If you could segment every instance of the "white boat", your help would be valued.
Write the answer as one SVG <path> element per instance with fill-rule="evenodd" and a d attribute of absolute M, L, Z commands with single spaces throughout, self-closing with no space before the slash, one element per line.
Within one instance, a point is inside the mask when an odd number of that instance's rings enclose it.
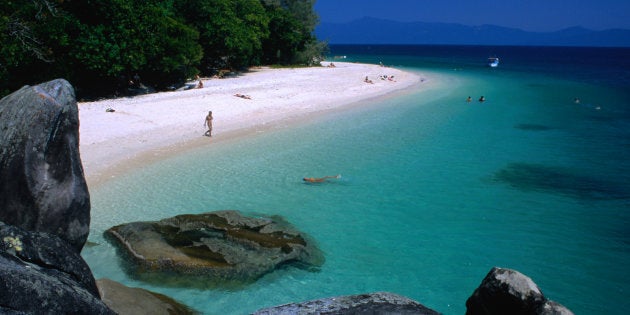
<path fill-rule="evenodd" d="M 492 57 L 488 58 L 488 66 L 493 67 L 497 67 L 499 64 L 499 58 L 497 57 Z"/>

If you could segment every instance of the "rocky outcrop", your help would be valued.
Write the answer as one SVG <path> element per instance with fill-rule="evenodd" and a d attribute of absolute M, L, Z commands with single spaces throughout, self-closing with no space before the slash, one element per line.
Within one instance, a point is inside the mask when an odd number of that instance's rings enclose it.
<path fill-rule="evenodd" d="M 59 79 L 34 86 L 26 86 L 0 100 L 0 221 L 31 231 L 40 231 L 54 234 L 66 241 L 78 252 L 83 248 L 89 232 L 90 212 L 89 192 L 83 174 L 83 170 L 79 154 L 78 110 L 72 86 L 65 80 Z"/>
<path fill-rule="evenodd" d="M 187 315 L 198 314 L 197 312 L 167 296 L 139 288 L 131 288 L 109 279 L 99 279 L 97 282 L 98 289 L 104 303 L 119 315 L 136 315 L 140 314 L 163 315 Z"/>
<path fill-rule="evenodd" d="M 48 233 L 27 231 L 0 222 L 0 313 L 19 311 L 30 314 L 115 314 L 100 299 L 96 284 L 89 268 L 78 253 L 63 240 L 56 236 Z"/>
<path fill-rule="evenodd" d="M 181 215 L 155 222 L 135 222 L 121 225 L 111 228 L 105 232 L 106 237 L 119 247 L 129 261 L 126 270 L 133 276 L 149 282 L 158 282 L 163 285 L 194 286 L 217 285 L 227 285 L 252 281 L 284 264 L 293 263 L 306 267 L 321 266 L 324 260 L 322 254 L 304 234 L 293 229 L 280 219 L 256 218 L 242 216 L 238 211 L 218 211 L 194 215 Z"/>
<path fill-rule="evenodd" d="M 254 315 L 265 315 L 298 314 L 306 315 L 313 314 L 323 315 L 330 314 L 340 315 L 351 314 L 393 314 L 436 315 L 440 314 L 412 300 L 402 296 L 386 292 L 377 292 L 375 293 L 328 298 L 298 303 L 293 303 L 280 306 L 262 309 L 255 312 Z"/>
<path fill-rule="evenodd" d="M 537 285 L 528 277 L 516 271 L 494 267 L 466 302 L 467 310 L 466 315 L 502 315 L 506 314 L 515 315 L 573 315 L 573 313 L 565 307 L 544 297 Z M 439 314 L 439 313 L 403 296 L 385 292 L 377 292 L 368 294 L 345 296 L 320 299 L 301 303 L 294 303 L 262 309 L 255 312 L 254 315 L 309 314 Z"/>
<path fill-rule="evenodd" d="M 466 301 L 467 315 L 494 315 L 505 314 L 524 315 L 528 314 L 561 315 L 572 315 L 573 313 L 563 306 L 546 298 L 536 284 L 528 277 L 515 270 L 494 267 L 488 274 L 470 298 Z"/>

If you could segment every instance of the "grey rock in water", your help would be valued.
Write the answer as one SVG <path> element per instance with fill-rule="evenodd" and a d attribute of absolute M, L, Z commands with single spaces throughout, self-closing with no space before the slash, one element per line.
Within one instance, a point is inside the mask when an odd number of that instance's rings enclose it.
<path fill-rule="evenodd" d="M 573 313 L 565 307 L 546 298 L 536 284 L 528 277 L 519 272 L 514 270 L 494 267 L 483 280 L 479 287 L 475 290 L 472 296 L 466 301 L 467 315 L 494 315 L 505 314 L 524 315 L 528 314 L 563 315 L 572 315 Z"/>
<path fill-rule="evenodd" d="M 167 296 L 139 288 L 131 288 L 110 279 L 98 279 L 97 284 L 101 296 L 104 303 L 119 315 L 139 315 L 143 314 L 152 315 L 188 315 L 197 314 L 199 313 Z"/>
<path fill-rule="evenodd" d="M 392 314 L 437 315 L 439 313 L 420 304 L 406 297 L 387 292 L 377 292 L 375 293 L 335 297 L 315 300 L 299 303 L 294 303 L 262 309 L 252 313 L 255 315 L 281 315 L 290 314 L 313 315 L 322 315 L 333 314 L 338 315 L 361 314 Z"/>
<path fill-rule="evenodd" d="M 95 281 L 88 266 L 75 249 L 58 237 L 49 233 L 28 231 L 0 222 L 0 313 L 11 312 L 22 312 L 26 314 L 116 314 L 101 301 Z"/>
<path fill-rule="evenodd" d="M 26 86 L 0 100 L 0 221 L 32 231 L 40 231 L 55 234 L 69 243 L 78 253 L 88 238 L 90 219 L 90 201 L 79 153 L 79 129 L 78 110 L 73 87 L 62 78 L 34 86 Z"/>
<path fill-rule="evenodd" d="M 280 219 L 245 217 L 237 211 L 228 210 L 192 215 L 181 215 L 159 221 L 149 222 L 135 222 L 112 227 L 105 232 L 106 237 L 121 249 L 123 256 L 127 258 L 125 269 L 133 276 L 142 280 L 163 285 L 204 287 L 209 285 L 214 286 L 226 286 L 254 281 L 261 276 L 283 265 L 294 263 L 299 266 L 308 268 L 321 266 L 324 262 L 323 255 L 305 235 L 295 230 Z"/>

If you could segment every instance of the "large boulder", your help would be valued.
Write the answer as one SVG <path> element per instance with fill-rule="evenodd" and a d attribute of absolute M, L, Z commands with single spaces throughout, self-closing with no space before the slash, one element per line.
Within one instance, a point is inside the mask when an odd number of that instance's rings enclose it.
<path fill-rule="evenodd" d="M 166 285 L 203 287 L 208 286 L 237 284 L 250 282 L 284 264 L 293 263 L 306 267 L 321 266 L 324 260 L 322 254 L 304 234 L 295 230 L 278 218 L 277 219 L 244 217 L 237 211 L 219 211 L 194 215 L 181 215 L 155 222 L 135 222 L 121 225 L 111 228 L 105 232 L 106 237 L 121 249 L 128 262 L 125 269 L 132 275 L 142 280 Z"/>
<path fill-rule="evenodd" d="M 115 314 L 100 299 L 99 293 L 94 279 L 88 266 L 76 250 L 58 237 L 54 235 L 42 232 L 30 232 L 0 222 L 0 313 L 11 312 L 23 312 L 29 314 Z"/>
<path fill-rule="evenodd" d="M 88 191 L 79 154 L 79 132 L 78 110 L 73 87 L 62 78 L 34 86 L 26 86 L 0 100 L 0 221 L 32 231 L 40 231 L 54 234 L 66 241 L 79 253 L 88 238 L 90 219 L 90 203 Z"/>
<path fill-rule="evenodd" d="M 254 315 L 279 315 L 283 314 L 320 315 L 333 314 L 337 315 L 354 314 L 391 314 L 438 315 L 439 313 L 420 304 L 406 297 L 386 292 L 377 292 L 375 293 L 335 297 L 309 301 L 300 303 L 294 303 L 262 309 L 255 312 Z"/>
<path fill-rule="evenodd" d="M 528 277 L 517 271 L 513 270 L 495 267 L 489 272 L 480 285 L 466 302 L 467 311 L 466 315 L 491 315 L 508 314 L 519 315 L 534 314 L 557 315 L 572 315 L 573 313 L 565 307 L 546 298 L 536 284 Z"/>
<path fill-rule="evenodd" d="M 140 288 L 131 288 L 112 280 L 104 278 L 97 280 L 98 289 L 104 303 L 119 315 L 138 315 L 142 314 L 153 315 L 190 315 L 199 313 L 167 296 Z"/>

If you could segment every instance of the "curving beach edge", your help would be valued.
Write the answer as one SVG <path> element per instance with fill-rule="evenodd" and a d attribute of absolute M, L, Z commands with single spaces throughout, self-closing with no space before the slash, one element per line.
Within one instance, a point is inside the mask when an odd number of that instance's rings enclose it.
<path fill-rule="evenodd" d="M 322 62 L 322 67 L 279 69 L 255 68 L 231 78 L 203 78 L 203 87 L 180 91 L 156 93 L 138 96 L 79 103 L 80 135 L 80 151 L 86 178 L 91 186 L 107 180 L 129 169 L 179 153 L 187 149 L 244 136 L 251 135 L 279 124 L 290 124 L 315 114 L 328 112 L 413 87 L 415 89 L 428 85 L 430 81 L 418 74 L 376 65 L 349 63 L 338 63 Z M 212 137 L 204 137 L 205 130 L 204 121 L 208 111 L 212 111 L 214 118 Z"/>

